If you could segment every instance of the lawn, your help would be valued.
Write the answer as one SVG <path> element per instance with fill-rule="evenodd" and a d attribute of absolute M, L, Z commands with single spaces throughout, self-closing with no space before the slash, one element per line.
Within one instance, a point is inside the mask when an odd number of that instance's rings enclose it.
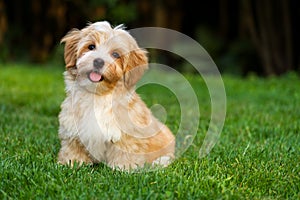
<path fill-rule="evenodd" d="M 224 74 L 223 78 L 227 95 L 227 112 L 226 119 L 220 139 L 208 156 L 199 160 L 198 155 L 210 117 L 210 102 L 205 85 L 201 77 L 188 75 L 188 79 L 194 88 L 199 100 L 201 115 L 198 132 L 192 144 L 185 153 L 167 168 L 150 172 L 130 173 L 112 170 L 103 164 L 71 168 L 56 164 L 57 154 L 60 147 L 57 131 L 58 127 L 58 114 L 60 110 L 60 104 L 64 98 L 64 85 L 62 76 L 63 68 L 38 67 L 15 65 L 0 66 L 0 179 L 0 199 L 300 199 L 300 79 L 294 74 L 289 74 L 279 78 L 269 78 L 265 79 L 252 76 L 245 79 Z M 150 86 L 138 89 L 142 97 L 149 106 L 158 103 L 164 105 L 168 114 L 166 122 L 171 129 L 176 129 L 180 115 L 176 101 L 171 95 L 166 95 L 166 88 Z"/>

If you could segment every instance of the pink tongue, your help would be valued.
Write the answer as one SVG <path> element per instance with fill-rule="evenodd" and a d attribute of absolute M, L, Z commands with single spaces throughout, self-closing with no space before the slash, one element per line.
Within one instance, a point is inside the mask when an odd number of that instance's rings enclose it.
<path fill-rule="evenodd" d="M 101 75 L 97 73 L 93 72 L 92 71 L 89 75 L 90 80 L 94 82 L 99 82 L 101 79 Z"/>

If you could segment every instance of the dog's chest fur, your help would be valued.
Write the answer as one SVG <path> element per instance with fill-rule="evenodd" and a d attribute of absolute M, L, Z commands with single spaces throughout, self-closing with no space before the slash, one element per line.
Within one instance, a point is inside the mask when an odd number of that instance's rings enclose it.
<path fill-rule="evenodd" d="M 83 89 L 76 89 L 69 93 L 62 105 L 62 109 L 60 115 L 60 121 L 61 127 L 59 132 L 61 137 L 66 138 L 79 138 L 81 142 L 92 156 L 92 157 L 98 161 L 102 161 L 105 160 L 105 153 L 108 146 L 117 141 L 121 139 L 121 131 L 114 117 L 112 107 L 112 95 L 99 96 L 82 90 Z"/>

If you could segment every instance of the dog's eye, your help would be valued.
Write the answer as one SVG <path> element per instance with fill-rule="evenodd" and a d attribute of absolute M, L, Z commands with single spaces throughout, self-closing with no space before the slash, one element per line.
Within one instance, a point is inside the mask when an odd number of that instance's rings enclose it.
<path fill-rule="evenodd" d="M 92 44 L 88 46 L 88 47 L 89 50 L 93 50 L 97 47 L 93 44 Z"/>
<path fill-rule="evenodd" d="M 115 52 L 112 52 L 111 56 L 112 54 L 112 57 L 116 58 L 120 58 L 120 57 L 119 53 Z"/>

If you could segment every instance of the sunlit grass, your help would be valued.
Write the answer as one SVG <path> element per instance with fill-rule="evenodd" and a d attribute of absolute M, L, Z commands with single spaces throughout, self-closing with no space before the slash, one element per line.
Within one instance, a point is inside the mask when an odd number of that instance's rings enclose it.
<path fill-rule="evenodd" d="M 16 65 L 0 66 L 0 180 L 0 199 L 156 199 L 273 199 L 300 199 L 300 112 L 299 108 L 300 96 L 300 78 L 292 74 L 279 78 L 262 79 L 255 77 L 244 79 L 228 76 L 223 76 L 227 94 L 227 115 L 225 125 L 220 140 L 208 156 L 202 159 L 198 159 L 198 153 L 210 118 L 209 113 L 210 102 L 202 80 L 196 76 L 189 76 L 190 81 L 196 90 L 201 112 L 201 117 L 198 134 L 187 152 L 166 169 L 151 172 L 129 173 L 114 171 L 103 164 L 72 169 L 56 164 L 56 157 L 60 146 L 57 133 L 58 125 L 57 116 L 60 110 L 60 104 L 64 98 L 64 85 L 62 76 L 63 68 L 35 67 Z M 178 126 L 179 114 L 176 102 L 171 95 L 164 95 L 167 91 L 163 88 L 145 86 L 138 90 L 142 97 L 149 106 L 159 103 L 165 106 L 168 114 L 167 124 L 172 130 Z"/>

